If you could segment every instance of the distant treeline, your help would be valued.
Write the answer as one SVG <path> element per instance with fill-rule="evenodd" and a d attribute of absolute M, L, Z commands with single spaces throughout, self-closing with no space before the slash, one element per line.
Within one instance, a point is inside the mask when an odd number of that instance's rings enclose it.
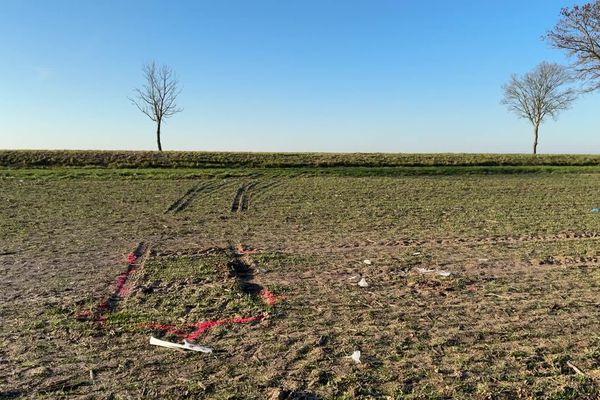
<path fill-rule="evenodd" d="M 67 151 L 33 150 L 0 150 L 0 167 L 22 168 L 35 167 L 96 167 L 119 168 L 286 168 L 337 167 L 413 167 L 476 166 L 600 166 L 600 155 L 545 155 L 505 154 L 462 154 L 454 153 L 432 154 L 384 153 L 268 153 L 214 152 L 189 152 L 117 151 Z"/>

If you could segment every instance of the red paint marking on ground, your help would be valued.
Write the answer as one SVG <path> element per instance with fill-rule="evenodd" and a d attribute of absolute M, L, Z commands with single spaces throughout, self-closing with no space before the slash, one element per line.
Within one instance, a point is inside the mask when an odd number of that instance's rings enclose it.
<path fill-rule="evenodd" d="M 123 296 L 125 294 L 126 290 L 125 285 L 130 274 L 130 272 L 128 271 L 126 272 L 121 273 L 117 279 L 117 281 L 115 287 L 115 291 L 119 296 Z"/>
<path fill-rule="evenodd" d="M 224 324 L 243 324 L 259 320 L 263 318 L 262 316 L 255 316 L 257 317 L 237 318 L 226 320 L 207 321 L 196 324 L 196 330 L 185 337 L 188 341 L 193 341 L 201 334 L 212 327 Z"/>
<path fill-rule="evenodd" d="M 260 294 L 260 297 L 269 305 L 274 305 L 280 301 L 289 299 L 288 298 L 288 296 L 277 296 L 273 294 L 273 293 L 266 289 L 263 289 Z"/>
<path fill-rule="evenodd" d="M 213 327 L 225 324 L 242 324 L 262 320 L 265 316 L 252 316 L 254 317 L 239 318 L 205 321 L 194 324 L 186 324 L 183 329 L 177 327 L 173 325 L 155 324 L 146 324 L 142 326 L 145 328 L 156 329 L 173 334 L 189 341 L 193 341 L 205 331 Z M 185 330 L 189 330 L 191 328 L 196 328 L 190 333 L 186 333 Z"/>
<path fill-rule="evenodd" d="M 129 253 L 128 256 L 128 264 L 135 264 L 135 263 L 137 259 L 136 255 L 133 253 Z"/>
<path fill-rule="evenodd" d="M 127 270 L 120 274 L 116 282 L 115 289 L 115 293 L 122 297 L 126 296 L 129 292 L 126 286 L 127 281 L 130 276 L 135 270 L 136 265 L 135 264 L 137 260 L 137 256 L 133 253 L 129 253 L 127 258 L 128 266 Z"/>
<path fill-rule="evenodd" d="M 142 327 L 147 328 L 154 329 L 170 333 L 183 338 L 188 334 L 184 332 L 179 329 L 175 326 L 174 325 L 154 324 L 146 324 Z"/>
<path fill-rule="evenodd" d="M 77 317 L 82 318 L 84 318 L 89 317 L 93 315 L 93 312 L 89 310 L 84 310 L 86 311 L 82 311 L 77 314 Z"/>
<path fill-rule="evenodd" d="M 239 251 L 239 254 L 244 255 L 254 254 L 258 253 L 258 250 L 254 249 L 243 249 Z"/>
<path fill-rule="evenodd" d="M 104 323 L 106 320 L 105 313 L 112 311 L 111 307 L 114 307 L 114 303 L 129 294 L 129 291 L 126 285 L 129 278 L 136 269 L 136 262 L 139 258 L 133 253 L 129 253 L 127 257 L 127 269 L 120 274 L 117 278 L 112 295 L 97 305 L 94 310 L 88 310 L 80 312 L 77 316 L 79 318 L 88 318 L 93 317 L 93 321 L 97 323 Z"/>

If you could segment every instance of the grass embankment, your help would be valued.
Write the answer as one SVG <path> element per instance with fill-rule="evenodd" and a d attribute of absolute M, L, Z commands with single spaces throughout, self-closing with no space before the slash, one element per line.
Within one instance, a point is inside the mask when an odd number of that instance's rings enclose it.
<path fill-rule="evenodd" d="M 90 167 L 133 168 L 302 168 L 329 167 L 367 167 L 371 168 L 410 167 L 537 167 L 545 166 L 560 167 L 577 166 L 600 167 L 600 155 L 539 155 L 535 156 L 522 154 L 460 154 L 456 153 L 436 154 L 384 153 L 286 153 L 178 152 L 132 151 L 71 151 L 49 150 L 2 150 L 0 154 L 0 167 L 24 168 L 33 167 Z"/>
<path fill-rule="evenodd" d="M 111 179 L 196 179 L 201 178 L 268 177 L 321 176 L 362 177 L 438 176 L 485 175 L 517 175 L 540 174 L 593 174 L 600 173 L 600 166 L 510 166 L 482 167 L 476 166 L 468 167 L 446 166 L 444 167 L 342 167 L 320 168 L 175 168 L 105 168 L 91 167 L 87 168 L 73 167 L 27 168 L 0 168 L 0 178 L 11 179 L 98 179 L 102 180 Z"/>
<path fill-rule="evenodd" d="M 82 177 L 91 178 L 139 177 L 148 178 L 187 178 L 210 177 L 326 175 L 335 176 L 402 176 L 425 175 L 471 175 L 565 173 L 600 173 L 600 155 L 543 155 L 535 156 L 519 154 L 442 154 L 336 153 L 246 153 L 190 152 L 98 151 L 48 151 L 44 150 L 20 151 L 0 151 L 0 176 L 14 175 L 9 171 L 19 170 L 19 176 L 40 178 L 48 175 L 50 168 L 53 177 L 72 178 Z"/>

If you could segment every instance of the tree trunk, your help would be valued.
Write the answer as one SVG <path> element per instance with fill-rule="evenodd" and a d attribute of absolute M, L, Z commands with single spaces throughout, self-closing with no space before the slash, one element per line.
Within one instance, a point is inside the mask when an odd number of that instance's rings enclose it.
<path fill-rule="evenodd" d="M 539 124 L 536 124 L 534 127 L 534 137 L 533 150 L 533 154 L 535 155 L 537 154 L 538 136 Z"/>
<path fill-rule="evenodd" d="M 161 141 L 160 136 L 160 131 L 161 123 L 160 119 L 157 123 L 157 140 L 158 150 L 161 151 L 162 151 Z"/>

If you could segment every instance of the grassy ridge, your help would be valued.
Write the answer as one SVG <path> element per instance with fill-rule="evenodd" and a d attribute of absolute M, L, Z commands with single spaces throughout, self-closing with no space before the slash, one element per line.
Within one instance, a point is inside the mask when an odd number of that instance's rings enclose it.
<path fill-rule="evenodd" d="M 600 166 L 441 166 L 423 167 L 407 166 L 405 167 L 340 167 L 318 168 L 305 167 L 275 168 L 112 168 L 90 167 L 14 168 L 0 168 L 0 179 L 98 179 L 102 180 L 125 179 L 183 179 L 249 177 L 284 177 L 307 176 L 370 177 L 433 176 L 499 175 L 564 174 L 600 174 Z"/>
<path fill-rule="evenodd" d="M 455 153 L 433 154 L 387 153 L 246 153 L 216 152 L 188 152 L 122 151 L 72 151 L 50 150 L 0 150 L 0 167 L 24 168 L 33 167 L 93 167 L 116 168 L 299 168 L 326 167 L 489 167 L 496 166 L 513 167 L 536 166 L 600 166 L 600 155 L 540 155 L 536 156 L 521 154 L 459 154 Z"/>

